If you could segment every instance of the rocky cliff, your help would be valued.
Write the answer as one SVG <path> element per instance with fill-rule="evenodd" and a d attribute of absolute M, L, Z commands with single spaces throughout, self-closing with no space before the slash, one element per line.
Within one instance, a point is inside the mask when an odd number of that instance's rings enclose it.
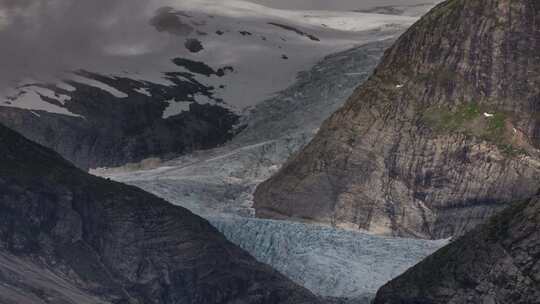
<path fill-rule="evenodd" d="M 531 200 L 516 204 L 495 217 L 486 224 L 474 230 L 431 256 L 379 290 L 374 304 L 461 303 L 514 303 L 518 304 L 540 303 L 540 196 Z"/>
<path fill-rule="evenodd" d="M 168 85 L 137 80 L 126 77 L 115 77 L 87 72 L 79 72 L 77 81 L 67 80 L 64 86 L 37 84 L 20 88 L 18 95 L 12 97 L 12 107 L 0 106 L 0 122 L 22 134 L 26 137 L 58 152 L 64 157 L 82 169 L 119 165 L 154 157 L 167 158 L 199 149 L 213 148 L 225 142 L 233 136 L 233 125 L 238 123 L 239 117 L 218 100 L 212 104 L 197 103 L 193 96 L 201 95 L 209 99 L 215 99 L 213 88 L 204 86 L 195 79 L 196 72 L 172 72 L 167 74 Z M 49 111 L 24 109 L 24 102 L 31 102 L 30 109 L 40 104 L 44 108 L 55 106 L 57 112 L 70 114 L 64 115 Z M 179 66 L 195 66 L 196 62 L 184 60 Z M 27 96 L 36 89 L 38 96 Z M 69 85 L 69 90 L 63 87 Z"/>
<path fill-rule="evenodd" d="M 325 122 L 315 139 L 302 151 L 291 158 L 275 176 L 258 187 L 254 197 L 258 217 L 322 222 L 342 227 L 368 230 L 377 234 L 434 238 L 441 238 L 462 234 L 512 202 L 532 197 L 537 190 L 540 172 L 539 141 L 540 63 L 540 3 L 528 0 L 451 0 L 440 4 L 407 31 L 386 54 L 370 79 L 356 90 L 344 106 Z"/>
<path fill-rule="evenodd" d="M 54 152 L 33 143 L 4 127 L 0 126 L 0 303 L 256 303 L 319 303 L 314 296 L 269 267 L 259 263 L 246 253 L 229 242 L 207 222 L 182 208 L 173 206 L 162 200 L 139 189 L 89 175 L 71 165 Z"/>

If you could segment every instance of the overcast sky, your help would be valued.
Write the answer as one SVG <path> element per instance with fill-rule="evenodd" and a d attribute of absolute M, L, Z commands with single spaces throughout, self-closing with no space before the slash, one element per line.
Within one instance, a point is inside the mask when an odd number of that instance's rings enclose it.
<path fill-rule="evenodd" d="M 142 56 L 146 54 L 159 52 L 169 41 L 166 36 L 158 33 L 148 22 L 156 8 L 149 6 L 149 0 L 0 0 L 0 40 L 2 45 L 0 49 L 0 86 L 4 86 L 11 80 L 24 77 L 39 77 L 57 75 L 67 70 L 97 67 L 101 69 L 123 63 L 129 56 Z"/>

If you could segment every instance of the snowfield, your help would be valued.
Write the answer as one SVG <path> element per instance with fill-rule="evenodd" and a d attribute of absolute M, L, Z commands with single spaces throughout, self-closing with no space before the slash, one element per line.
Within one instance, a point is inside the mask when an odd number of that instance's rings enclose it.
<path fill-rule="evenodd" d="M 221 1 L 213 0 L 154 0 L 148 2 L 143 18 L 135 18 L 128 34 L 115 33 L 116 29 L 111 22 L 108 32 L 116 39 L 106 39 L 98 51 L 72 63 L 74 71 L 84 70 L 110 77 L 125 77 L 154 84 L 173 85 L 164 73 L 192 73 L 194 81 L 214 90 L 214 98 L 198 100 L 202 103 L 224 102 L 226 106 L 239 112 L 256 105 L 292 84 L 299 72 L 307 70 L 327 55 L 360 45 L 393 37 L 416 21 L 418 17 L 349 11 L 277 9 L 246 1 L 234 0 Z M 0 98 L 0 106 L 20 108 L 43 111 L 65 115 L 76 115 L 57 103 L 62 97 L 43 98 L 30 87 L 23 88 L 19 86 L 16 92 L 3 92 L 4 98 Z M 97 87 L 118 97 L 124 97 L 129 93 L 94 79 L 87 79 L 75 73 L 66 72 L 59 75 L 35 75 L 34 83 L 43 83 L 40 79 L 45 79 L 48 86 L 61 88 L 73 81 Z M 221 75 L 204 73 L 187 65 L 179 66 L 173 62 L 172 58 L 181 58 L 203 64 L 212 69 L 229 68 Z M 185 106 L 167 113 L 166 117 L 181 112 Z M 175 100 L 180 103 L 193 100 Z"/>
<path fill-rule="evenodd" d="M 280 9 L 290 9 L 301 10 L 305 9 L 320 10 L 343 11 L 372 11 L 389 14 L 393 14 L 409 16 L 421 16 L 436 3 L 441 1 L 425 0 L 335 0 L 331 1 L 323 0 L 250 0 L 248 1 Z"/>

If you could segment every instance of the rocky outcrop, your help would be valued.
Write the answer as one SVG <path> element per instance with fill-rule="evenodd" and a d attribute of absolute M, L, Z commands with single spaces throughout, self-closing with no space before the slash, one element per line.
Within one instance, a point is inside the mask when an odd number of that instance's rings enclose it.
<path fill-rule="evenodd" d="M 67 90 L 59 86 L 37 84 L 38 89 L 42 86 L 51 92 L 52 97 L 41 95 L 33 103 L 51 104 L 73 114 L 67 115 L 13 107 L 0 107 L 0 122 L 22 134 L 26 137 L 58 152 L 64 157 L 82 169 L 111 166 L 116 166 L 139 161 L 153 157 L 169 158 L 196 150 L 212 148 L 224 143 L 234 135 L 233 127 L 238 123 L 239 117 L 231 111 L 214 96 L 214 88 L 208 87 L 195 80 L 196 72 L 172 72 L 165 75 L 164 81 L 169 81 L 167 85 L 132 79 L 128 77 L 115 77 L 87 72 L 78 72 L 77 76 L 91 84 L 78 80 L 65 80 L 72 90 Z M 178 59 L 173 62 L 183 68 L 202 63 Z M 195 96 L 204 96 L 210 100 L 215 99 L 214 104 L 204 104 L 196 102 Z M 55 96 L 65 96 L 65 101 L 56 100 Z M 174 110 L 176 106 L 184 110 Z M 221 76 L 226 72 L 220 69 Z M 14 100 L 12 104 L 17 104 L 18 100 Z M 117 91 L 116 95 L 110 91 Z"/>
<path fill-rule="evenodd" d="M 52 151 L 31 142 L 7 128 L 0 126 L 0 303 L 7 303 L 213 303 L 318 303 L 318 299 L 277 272 L 262 264 L 228 241 L 207 222 L 182 208 L 174 206 L 139 189 L 89 175 L 73 166 Z"/>
<path fill-rule="evenodd" d="M 540 299 L 540 196 L 528 201 L 516 204 L 495 217 L 486 224 L 472 231 L 428 258 L 379 290 L 374 304 L 393 304 L 484 303 L 514 303 L 518 304 L 539 303 Z"/>
<path fill-rule="evenodd" d="M 326 121 L 316 137 L 303 151 L 292 157 L 274 177 L 259 186 L 255 194 L 255 206 L 258 217 L 321 222 L 347 228 L 368 230 L 377 234 L 434 238 L 441 238 L 463 234 L 512 202 L 532 197 L 537 190 L 540 175 L 539 146 L 540 58 L 537 51 L 540 46 L 540 5 L 535 1 L 486 0 L 482 1 L 451 0 L 440 4 L 407 31 L 386 54 L 370 79 L 355 91 L 343 108 Z"/>

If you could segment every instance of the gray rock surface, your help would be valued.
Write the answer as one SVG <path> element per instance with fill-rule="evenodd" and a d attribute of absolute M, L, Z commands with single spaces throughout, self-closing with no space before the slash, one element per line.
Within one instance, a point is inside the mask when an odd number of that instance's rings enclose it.
<path fill-rule="evenodd" d="M 207 222 L 183 208 L 174 206 L 139 189 L 92 176 L 78 169 L 50 150 L 30 141 L 0 125 L 0 303 L 116 303 L 199 303 L 203 304 L 216 303 L 319 303 L 318 299 L 308 291 L 294 283 L 268 266 L 260 263 L 244 251 L 232 244 Z"/>
<path fill-rule="evenodd" d="M 536 197 L 530 200 L 515 204 L 480 227 L 472 231 L 436 253 L 380 289 L 374 304 L 390 304 L 489 303 L 504 303 L 527 304 L 540 302 L 540 198 Z"/>
<path fill-rule="evenodd" d="M 472 1 L 452 0 L 440 4 L 407 31 L 386 54 L 370 79 L 360 86 L 342 108 L 326 121 L 313 141 L 289 160 L 275 176 L 260 185 L 255 193 L 255 206 L 258 217 L 320 222 L 346 228 L 367 230 L 377 234 L 431 238 L 442 238 L 462 234 L 504 208 L 510 202 L 529 198 L 536 193 L 540 174 L 538 130 L 538 116 L 540 61 L 538 54 L 540 6 L 534 1 L 506 1 L 500 0 Z"/>

